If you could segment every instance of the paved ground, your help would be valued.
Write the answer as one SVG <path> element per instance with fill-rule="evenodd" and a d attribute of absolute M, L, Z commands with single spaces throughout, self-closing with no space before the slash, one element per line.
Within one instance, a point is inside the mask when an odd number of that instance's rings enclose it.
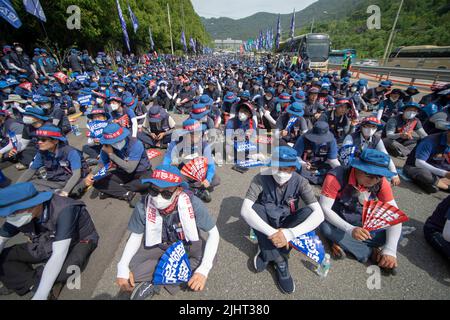
<path fill-rule="evenodd" d="M 339 261 L 332 261 L 331 269 L 327 278 L 321 279 L 314 273 L 312 264 L 297 252 L 291 252 L 290 269 L 296 283 L 296 292 L 288 296 L 281 294 L 275 283 L 274 273 L 270 270 L 257 275 L 252 272 L 251 262 L 257 246 L 249 240 L 249 228 L 240 217 L 240 209 L 243 199 L 251 180 L 259 169 L 254 169 L 244 174 L 233 171 L 230 166 L 225 165 L 217 170 L 223 182 L 213 194 L 213 200 L 208 206 L 212 216 L 216 219 L 221 239 L 216 261 L 209 277 L 206 290 L 198 294 L 181 292 L 173 298 L 165 291 L 154 299 L 193 299 L 197 300 L 216 299 L 240 299 L 244 300 L 273 299 L 424 299 L 450 299 L 450 266 L 428 246 L 423 237 L 422 227 L 427 217 L 431 215 L 438 203 L 446 197 L 445 193 L 427 195 L 410 183 L 402 181 L 402 185 L 394 189 L 398 204 L 411 218 L 407 225 L 415 227 L 416 231 L 400 242 L 398 255 L 400 268 L 397 277 L 381 277 L 381 290 L 368 290 L 367 285 L 367 266 L 350 259 Z M 83 198 L 89 209 L 101 238 L 99 246 L 92 256 L 88 267 L 82 275 L 80 290 L 63 290 L 60 299 L 118 299 L 118 287 L 114 284 L 116 273 L 116 265 L 121 255 L 128 235 L 126 228 L 132 210 L 123 202 L 109 199 L 105 200 L 92 199 L 92 192 L 88 192 Z M 4 171 L 8 177 L 16 179 L 20 173 L 11 167 Z M 70 136 L 69 139 L 74 146 L 81 147 L 84 138 Z M 13 294 L 1 299 L 21 299 Z M 84 128 L 84 121 L 80 118 L 78 125 Z M 156 159 L 152 165 L 156 165 L 161 159 Z M 401 161 L 396 161 L 399 167 L 403 165 Z M 176 117 L 177 122 L 181 123 L 181 117 Z M 320 189 L 315 189 L 318 196 Z"/>

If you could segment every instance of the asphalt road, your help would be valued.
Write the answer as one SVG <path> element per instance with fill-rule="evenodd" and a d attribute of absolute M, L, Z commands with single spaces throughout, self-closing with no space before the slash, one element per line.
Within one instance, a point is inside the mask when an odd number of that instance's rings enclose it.
<path fill-rule="evenodd" d="M 367 282 L 371 274 L 367 273 L 368 265 L 361 264 L 351 258 L 332 262 L 328 277 L 322 279 L 315 274 L 313 265 L 298 252 L 292 251 L 289 266 L 296 285 L 296 292 L 290 295 L 283 295 L 276 286 L 275 275 L 271 269 L 260 274 L 252 273 L 252 261 L 257 246 L 249 240 L 249 228 L 240 217 L 240 208 L 245 194 L 252 178 L 257 174 L 259 169 L 253 169 L 244 174 L 231 170 L 231 164 L 216 169 L 223 182 L 212 194 L 213 201 L 207 205 L 212 216 L 216 219 L 221 238 L 215 264 L 209 276 L 206 290 L 200 293 L 180 292 L 174 297 L 164 291 L 153 299 L 179 299 L 196 300 L 219 299 L 257 300 L 290 299 L 296 300 L 313 299 L 450 299 L 450 266 L 425 242 L 422 229 L 425 221 L 447 194 L 442 192 L 432 195 L 427 195 L 414 185 L 404 181 L 394 191 L 398 205 L 409 215 L 410 220 L 406 225 L 415 227 L 416 231 L 404 238 L 398 246 L 399 271 L 397 276 L 381 277 L 380 289 L 368 289 Z M 115 284 L 116 266 L 120 258 L 128 236 L 127 224 L 132 211 L 125 202 L 109 199 L 104 200 L 92 199 L 92 190 L 83 197 L 100 235 L 100 245 L 91 257 L 88 267 L 82 274 L 80 290 L 71 290 L 64 288 L 59 299 L 124 299 L 118 295 L 118 288 Z M 16 179 L 20 175 L 13 166 L 3 171 L 9 178 Z M 81 148 L 84 138 L 70 135 L 69 139 L 72 145 Z M 21 297 L 10 295 L 0 299 L 29 299 L 29 296 Z M 77 122 L 84 129 L 84 119 L 80 118 Z M 152 161 L 154 166 L 161 162 L 161 157 Z M 178 124 L 183 120 L 180 116 L 174 116 Z M 402 168 L 403 162 L 395 160 L 398 166 Z M 316 187 L 316 194 L 320 195 L 320 189 Z M 15 242 L 24 240 L 20 237 Z"/>

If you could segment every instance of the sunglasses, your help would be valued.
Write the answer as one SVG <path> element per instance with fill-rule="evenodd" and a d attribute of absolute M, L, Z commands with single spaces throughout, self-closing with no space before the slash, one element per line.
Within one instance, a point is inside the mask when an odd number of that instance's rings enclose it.
<path fill-rule="evenodd" d="M 38 138 L 38 140 L 37 138 L 38 142 L 42 142 L 45 143 L 51 141 L 51 139 L 49 138 Z"/>
<path fill-rule="evenodd" d="M 148 190 L 149 195 L 153 197 L 157 197 L 160 193 L 162 197 L 167 200 L 170 200 L 174 194 L 177 190 L 173 191 L 173 192 L 166 190 L 162 190 L 157 189 L 152 185 L 151 185 Z"/>

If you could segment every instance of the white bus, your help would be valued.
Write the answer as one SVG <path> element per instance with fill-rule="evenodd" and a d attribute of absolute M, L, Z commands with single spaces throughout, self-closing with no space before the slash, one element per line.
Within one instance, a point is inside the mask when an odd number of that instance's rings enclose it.
<path fill-rule="evenodd" d="M 386 61 L 385 66 L 390 67 L 412 68 L 423 69 L 437 69 L 450 70 L 450 46 L 436 46 L 424 45 L 422 46 L 409 46 L 396 48 L 390 55 Z"/>

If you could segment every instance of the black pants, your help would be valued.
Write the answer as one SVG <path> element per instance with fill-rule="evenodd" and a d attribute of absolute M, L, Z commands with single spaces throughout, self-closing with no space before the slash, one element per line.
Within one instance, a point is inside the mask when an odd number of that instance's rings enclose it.
<path fill-rule="evenodd" d="M 123 171 L 113 171 L 101 180 L 95 182 L 94 185 L 95 189 L 112 197 L 122 199 L 130 190 L 130 186 L 133 182 L 141 184 L 139 180 L 144 173 L 145 172 L 129 174 Z"/>
<path fill-rule="evenodd" d="M 383 141 L 383 142 L 389 154 L 394 157 L 404 156 L 407 157 L 412 151 L 416 145 L 418 140 L 416 139 L 400 141 L 395 140 L 387 138 L 386 137 Z"/>
<path fill-rule="evenodd" d="M 39 259 L 30 254 L 27 243 L 13 246 L 4 250 L 0 256 L 0 280 L 6 288 L 13 291 L 22 296 L 28 293 L 33 286 L 36 291 L 43 273 L 43 267 L 34 268 L 33 265 L 38 264 L 45 263 L 46 260 Z M 90 256 L 97 246 L 94 242 L 84 243 L 79 242 L 69 252 L 58 276 L 55 283 L 65 283 L 72 274 L 67 272 L 70 266 L 78 266 L 82 272 L 86 268 Z"/>
<path fill-rule="evenodd" d="M 446 241 L 443 237 L 442 232 L 440 232 L 425 224 L 424 229 L 424 235 L 427 242 L 439 253 L 450 262 L 450 242 Z"/>
<path fill-rule="evenodd" d="M 8 167 L 18 162 L 28 167 L 33 160 L 38 150 L 36 148 L 32 147 L 27 147 L 22 151 L 15 156 L 11 158 L 5 158 L 0 161 L 0 169 L 3 169 Z"/>
<path fill-rule="evenodd" d="M 87 154 L 89 158 L 93 159 L 97 159 L 99 155 L 102 148 L 102 145 L 94 145 L 92 146 L 88 145 L 84 145 L 82 149 L 83 153 Z"/>
<path fill-rule="evenodd" d="M 272 225 L 269 218 L 263 205 L 256 203 L 253 206 L 253 208 L 261 219 L 276 229 L 281 228 L 292 228 L 297 226 L 305 221 L 312 213 L 312 209 L 308 207 L 300 209 L 294 214 L 290 215 L 280 222 L 279 226 Z M 282 248 L 278 248 L 273 245 L 272 241 L 268 239 L 267 235 L 255 230 L 255 234 L 258 240 L 258 244 L 261 251 L 261 256 L 263 260 L 267 262 L 276 261 L 282 261 L 281 259 L 290 252 L 291 249 Z"/>
<path fill-rule="evenodd" d="M 405 165 L 403 169 L 404 173 L 410 178 L 420 187 L 426 189 L 424 190 L 430 189 L 430 187 L 436 186 L 436 185 L 439 180 L 438 176 L 435 175 L 430 171 L 429 170 L 412 166 Z"/>
<path fill-rule="evenodd" d="M 143 132 L 139 132 L 137 136 L 137 138 L 143 142 L 147 147 L 154 148 L 158 142 L 158 141 L 151 138 L 148 134 Z M 171 141 L 171 139 L 172 135 L 171 134 L 164 136 L 164 137 L 161 142 L 162 145 L 168 145 Z"/>

